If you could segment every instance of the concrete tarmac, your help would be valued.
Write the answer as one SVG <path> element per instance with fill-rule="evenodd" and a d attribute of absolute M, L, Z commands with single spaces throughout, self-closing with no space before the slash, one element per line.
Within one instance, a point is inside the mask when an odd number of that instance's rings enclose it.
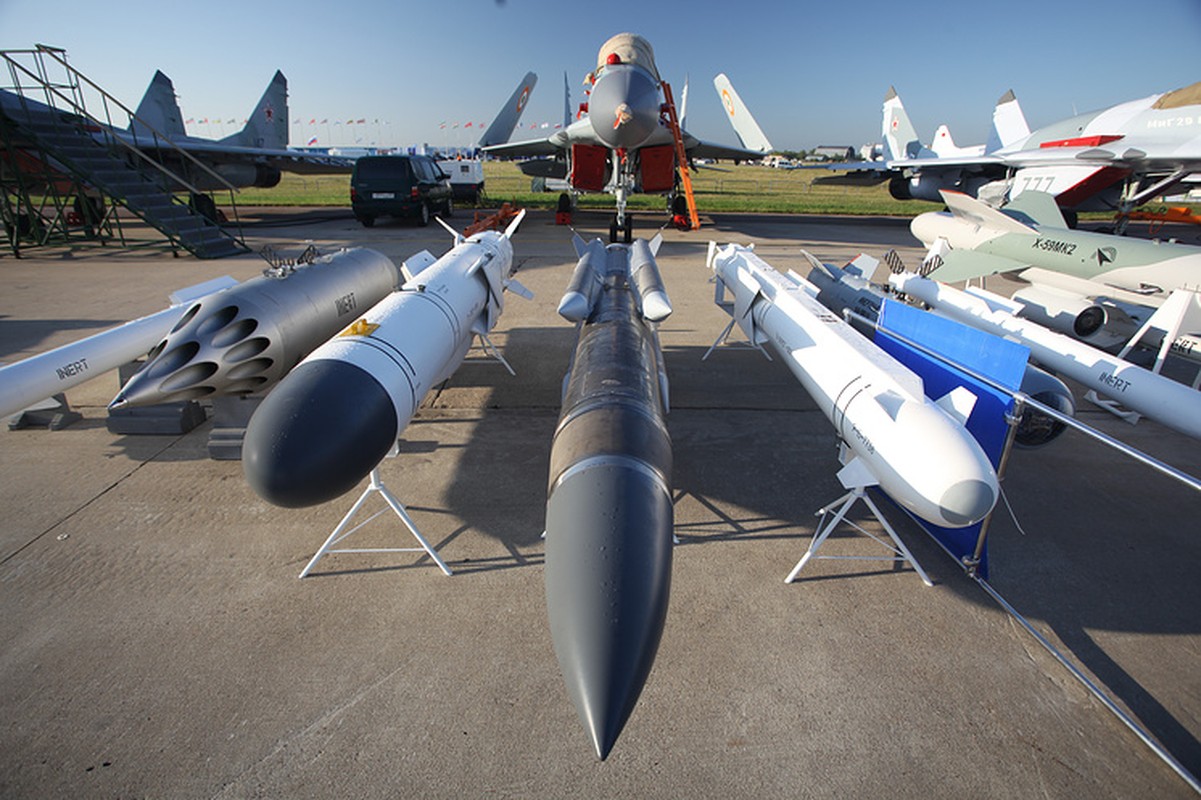
<path fill-rule="evenodd" d="M 535 211 L 514 238 L 520 280 L 537 295 L 532 303 L 511 294 L 493 338 L 518 375 L 475 352 L 442 390 L 429 396 L 381 475 L 456 574 L 448 579 L 422 553 L 330 555 L 302 582 L 297 575 L 358 494 L 302 511 L 273 508 L 246 487 L 240 464 L 207 458 L 208 423 L 183 436 L 120 436 L 105 430 L 105 405 L 118 390 L 112 373 L 67 392 L 84 419 L 62 431 L 0 431 L 0 795 L 7 797 L 996 797 L 1186 797 L 1194 792 L 1022 630 L 924 534 L 893 509 L 885 511 L 936 584 L 926 589 L 911 570 L 879 562 L 813 562 L 791 586 L 782 582 L 815 533 L 816 509 L 840 496 L 834 431 L 782 364 L 730 347 L 699 360 L 729 319 L 715 307 L 704 261 L 707 241 L 751 243 L 776 268 L 804 271 L 799 246 L 832 263 L 894 247 L 914 266 L 922 253 L 904 221 L 714 214 L 697 233 L 667 232 L 658 260 L 676 311 L 660 331 L 671 387 L 677 545 L 666 631 L 646 689 L 607 763 L 597 762 L 558 673 L 546 620 L 542 541 L 549 448 L 575 331 L 554 312 L 576 260 L 568 230 Z M 1201 591 L 1201 495 L 1071 432 L 1045 450 L 1015 452 L 1003 486 L 1017 522 L 1002 510 L 991 528 L 992 584 L 1194 774 L 1201 774 Z M 266 265 L 256 256 L 209 262 L 152 251 L 59 248 L 0 258 L 0 360 L 12 362 L 162 308 L 169 291 L 225 274 L 250 279 Z M 364 230 L 345 209 L 248 211 L 248 240 L 295 256 L 309 239 L 321 248 L 363 244 L 400 261 L 424 247 L 439 256 L 451 243 L 444 230 L 397 223 Z M 1080 419 L 1193 475 L 1201 474 L 1198 444 L 1149 421 L 1130 426 L 1081 401 Z M 346 546 L 411 546 L 415 542 L 386 514 L 347 539 Z M 821 553 L 878 555 L 881 546 L 845 528 Z M 605 236 L 607 215 L 582 211 L 575 219 L 584 236 Z"/>

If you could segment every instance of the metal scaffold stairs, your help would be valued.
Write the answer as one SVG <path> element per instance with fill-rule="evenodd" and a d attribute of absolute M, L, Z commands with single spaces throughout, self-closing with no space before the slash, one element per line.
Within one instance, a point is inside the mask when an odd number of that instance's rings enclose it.
<path fill-rule="evenodd" d="M 35 50 L 0 51 L 8 70 L 9 84 L 0 91 L 0 212 L 14 253 L 24 244 L 45 244 L 55 238 L 71 238 L 70 225 L 84 225 L 86 238 L 118 238 L 125 244 L 125 237 L 116 208 L 120 205 L 167 237 L 172 246 L 182 248 L 201 258 L 217 258 L 249 251 L 243 240 L 213 219 L 218 216 L 215 201 L 196 184 L 222 187 L 237 226 L 237 214 L 230 183 L 195 159 L 66 62 L 65 52 L 39 44 Z"/>
<path fill-rule="evenodd" d="M 684 190 L 690 220 L 691 230 L 696 230 L 700 227 L 698 214 L 689 169 L 677 112 L 670 85 L 664 80 L 661 85 L 664 93 L 668 127 L 672 134 L 676 152 L 677 168 Z"/>

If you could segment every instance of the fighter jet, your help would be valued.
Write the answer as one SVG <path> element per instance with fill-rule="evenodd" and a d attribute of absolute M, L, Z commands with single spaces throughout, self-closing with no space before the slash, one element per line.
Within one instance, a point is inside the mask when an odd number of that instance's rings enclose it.
<path fill-rule="evenodd" d="M 352 159 L 288 149 L 287 81 L 282 72 L 277 71 L 241 130 L 217 141 L 187 135 L 171 79 L 160 71 L 156 71 L 135 113 L 135 120 L 121 136 L 130 140 L 141 149 L 156 150 L 151 131 L 164 136 L 174 145 L 208 166 L 235 188 L 253 187 L 270 188 L 279 184 L 282 172 L 305 174 L 349 173 L 353 167 Z M 160 156 L 167 166 L 185 175 L 185 167 L 171 149 L 159 149 Z M 215 180 L 207 174 L 192 175 L 194 185 L 203 190 L 226 188 L 215 184 Z"/>
<path fill-rule="evenodd" d="M 885 161 L 837 165 L 843 169 L 872 170 L 891 177 L 890 192 L 899 199 L 921 199 L 941 202 L 940 189 L 957 190 L 998 205 L 1031 190 L 1051 193 L 1061 208 L 1077 210 L 1127 210 L 1173 188 L 1201 172 L 1201 133 L 1192 122 L 1201 116 L 1201 81 L 1180 89 L 1118 104 L 1109 108 L 1074 116 L 1013 139 L 1022 130 L 1014 110 L 1020 113 L 1010 92 L 1000 99 L 994 117 L 994 132 L 982 155 L 939 155 L 908 136 L 892 136 L 893 147 L 889 147 L 888 98 L 885 103 Z"/>
<path fill-rule="evenodd" d="M 620 231 L 628 244 L 632 239 L 632 219 L 626 210 L 628 197 L 632 192 L 667 193 L 677 208 L 677 159 L 673 133 L 665 121 L 666 95 L 650 43 L 638 34 L 620 33 L 607 40 L 599 50 L 596 68 L 584 81 L 590 87 L 588 103 L 581 105 L 581 118 L 546 138 L 482 148 L 495 156 L 536 157 L 519 165 L 526 175 L 567 179 L 575 192 L 612 192 L 616 198 L 616 213 L 610 228 L 610 239 L 616 243 Z M 724 75 L 718 75 L 714 83 L 743 147 L 734 147 L 704 142 L 681 131 L 682 146 L 689 160 L 703 157 L 753 161 L 770 152 L 772 147 Z"/>

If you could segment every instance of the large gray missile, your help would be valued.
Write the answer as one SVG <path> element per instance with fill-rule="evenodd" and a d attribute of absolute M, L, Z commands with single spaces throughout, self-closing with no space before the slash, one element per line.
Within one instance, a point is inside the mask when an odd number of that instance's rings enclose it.
<path fill-rule="evenodd" d="M 571 285 L 573 290 L 595 284 L 598 288 L 577 294 L 590 300 L 564 390 L 561 415 L 552 446 L 547 506 L 545 587 L 552 639 L 566 687 L 601 759 L 606 758 L 634 708 L 653 663 L 664 626 L 669 596 L 674 515 L 670 490 L 671 446 L 666 424 L 666 380 L 656 331 L 641 308 L 659 314 L 666 299 L 653 257 L 659 242 L 604 245 L 598 239 L 586 244 L 576 236 L 576 246 L 581 258 Z M 647 270 L 641 296 L 631 280 L 631 263 L 637 245 L 640 270 Z"/>
<path fill-rule="evenodd" d="M 282 507 L 303 507 L 325 502 L 350 490 L 372 471 L 394 445 L 429 390 L 455 373 L 477 335 L 486 337 L 501 316 L 506 288 L 531 296 L 513 277 L 513 252 L 510 238 L 524 217 L 523 210 L 503 233 L 484 231 L 463 240 L 439 259 L 424 251 L 405 262 L 408 279 L 402 287 L 368 309 L 360 319 L 316 349 L 275 387 L 255 412 L 246 428 L 242 464 L 247 482 L 263 498 Z"/>
<path fill-rule="evenodd" d="M 262 391 L 280 380 L 305 356 L 395 289 L 400 282 L 398 270 L 388 257 L 367 248 L 353 248 L 317 258 L 306 264 L 266 270 L 262 276 L 207 297 L 192 305 L 152 352 L 146 366 L 130 379 L 111 403 L 110 409 L 225 395 L 244 395 Z"/>

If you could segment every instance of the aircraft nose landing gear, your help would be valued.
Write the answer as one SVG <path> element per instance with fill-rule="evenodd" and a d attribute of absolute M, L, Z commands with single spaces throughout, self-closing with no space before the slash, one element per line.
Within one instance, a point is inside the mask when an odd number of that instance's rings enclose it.
<path fill-rule="evenodd" d="M 616 243 L 623 242 L 627 244 L 632 243 L 633 221 L 632 215 L 617 213 L 613 217 L 609 227 L 609 239 L 610 243 Z"/>

